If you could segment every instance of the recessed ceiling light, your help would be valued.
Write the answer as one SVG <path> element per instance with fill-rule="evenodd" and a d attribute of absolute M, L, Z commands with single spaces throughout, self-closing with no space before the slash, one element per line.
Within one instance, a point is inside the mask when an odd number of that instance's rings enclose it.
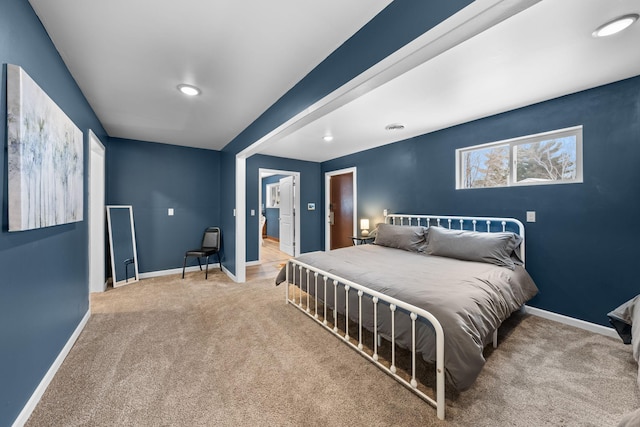
<path fill-rule="evenodd" d="M 405 125 L 400 123 L 394 123 L 386 126 L 385 129 L 389 131 L 396 131 L 405 129 Z"/>
<path fill-rule="evenodd" d="M 601 26 L 596 29 L 592 34 L 593 37 L 604 37 L 613 35 L 622 31 L 627 28 L 631 25 L 638 19 L 639 15 L 637 14 L 629 14 L 620 17 Z"/>
<path fill-rule="evenodd" d="M 331 135 L 325 135 L 323 138 L 323 139 L 325 142 L 329 142 L 333 141 L 334 137 Z"/>
<path fill-rule="evenodd" d="M 201 90 L 198 88 L 192 85 L 185 84 L 181 84 L 177 86 L 178 90 L 182 93 L 189 96 L 195 96 L 200 94 Z"/>

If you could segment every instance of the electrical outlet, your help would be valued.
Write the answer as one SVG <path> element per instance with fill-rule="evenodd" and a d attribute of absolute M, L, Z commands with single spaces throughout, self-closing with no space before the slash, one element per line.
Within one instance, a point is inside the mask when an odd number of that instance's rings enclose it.
<path fill-rule="evenodd" d="M 526 221 L 529 222 L 536 222 L 536 212 L 534 211 L 527 211 L 526 214 Z"/>
<path fill-rule="evenodd" d="M 385 218 L 388 214 L 388 211 L 389 210 L 385 209 L 383 211 L 383 215 Z"/>
<path fill-rule="evenodd" d="M 251 209 L 250 214 L 251 216 L 255 216 L 255 210 L 253 209 Z"/>
<path fill-rule="evenodd" d="M 168 208 L 168 216 L 173 216 L 174 214 L 174 208 Z"/>

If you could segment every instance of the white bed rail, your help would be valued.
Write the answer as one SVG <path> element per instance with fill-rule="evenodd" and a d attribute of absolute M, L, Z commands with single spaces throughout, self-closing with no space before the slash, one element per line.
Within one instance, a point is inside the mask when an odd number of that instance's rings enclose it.
<path fill-rule="evenodd" d="M 513 232 L 521 236 L 522 242 L 520 245 L 520 257 L 524 266 L 525 260 L 525 230 L 522 222 L 514 218 L 488 217 L 449 216 L 443 215 L 423 215 L 401 214 L 390 214 L 385 217 L 385 223 L 397 225 L 412 225 L 429 227 L 432 226 L 439 226 L 451 229 L 488 232 L 503 232 L 508 231 Z"/>
<path fill-rule="evenodd" d="M 295 259 L 290 259 L 287 264 L 286 277 L 286 304 L 290 303 L 313 319 L 378 367 L 436 408 L 439 420 L 445 418 L 444 336 L 443 328 L 437 319 L 428 311 L 375 291 L 351 281 L 309 265 Z M 525 237 L 524 224 L 515 218 L 398 214 L 390 214 L 385 217 L 385 223 L 399 225 L 441 226 L 446 228 L 482 232 L 514 232 L 522 237 L 519 254 L 523 265 L 525 260 Z M 420 318 L 425 319 L 433 326 L 436 337 L 436 369 L 435 399 L 418 389 L 416 377 L 416 321 Z M 396 346 L 395 315 L 397 308 L 407 312 L 411 320 L 411 378 L 409 382 L 396 373 Z M 391 318 L 391 359 L 389 367 L 379 361 L 378 352 L 378 306 L 381 301 L 389 309 Z M 362 300 L 365 295 L 369 296 L 373 304 L 373 349 L 368 349 L 363 345 Z M 357 344 L 353 343 L 349 333 L 349 296 L 351 291 L 357 292 L 358 300 L 358 335 Z M 343 292 L 345 297 L 344 316 L 344 333 L 338 326 L 338 314 L 343 307 L 338 307 L 338 292 Z M 290 286 L 296 283 L 297 277 L 300 289 L 298 300 L 290 295 Z M 329 308 L 327 302 L 328 292 L 332 292 L 334 308 Z M 497 328 L 493 334 L 493 346 L 497 347 Z M 329 325 L 328 310 L 332 310 L 333 326 Z M 311 286 L 313 286 L 314 303 L 311 308 Z M 306 304 L 302 303 L 306 294 Z M 323 307 L 319 310 L 319 300 Z M 306 281 L 306 292 L 303 288 Z M 322 294 L 318 294 L 319 288 Z"/>
<path fill-rule="evenodd" d="M 425 310 L 367 288 L 354 282 L 326 272 L 294 259 L 289 259 L 286 271 L 286 304 L 290 303 L 299 309 L 392 377 L 437 409 L 438 419 L 444 419 L 445 415 L 444 338 L 444 332 L 440 323 L 432 314 Z M 436 336 L 436 375 L 435 400 L 417 388 L 416 371 L 416 321 L 420 318 L 425 319 L 433 326 Z M 395 326 L 395 313 L 398 308 L 408 312 L 411 320 L 411 380 L 407 381 L 397 373 L 396 363 Z M 378 308 L 381 301 L 389 305 L 391 320 L 391 359 L 389 367 L 379 361 L 378 350 Z M 364 295 L 370 296 L 373 304 L 373 349 L 367 349 L 363 344 L 362 308 Z M 349 312 L 350 292 L 356 292 L 358 299 L 358 331 L 357 344 L 352 343 L 349 333 Z M 344 336 L 338 325 L 338 313 L 342 307 L 338 308 L 338 292 L 344 292 L 345 297 L 344 318 Z M 290 296 L 290 286 L 296 283 L 296 276 L 300 285 L 299 296 L 296 302 L 296 295 Z M 330 309 L 327 304 L 327 292 L 333 292 L 334 309 Z M 333 313 L 333 327 L 329 326 L 328 317 L 328 309 Z M 320 303 L 322 312 L 319 312 L 319 287 L 323 297 Z M 313 286 L 314 304 L 311 308 L 311 286 Z M 306 293 L 303 288 L 303 277 L 306 273 Z M 303 291 L 306 295 L 306 304 L 303 304 Z"/>

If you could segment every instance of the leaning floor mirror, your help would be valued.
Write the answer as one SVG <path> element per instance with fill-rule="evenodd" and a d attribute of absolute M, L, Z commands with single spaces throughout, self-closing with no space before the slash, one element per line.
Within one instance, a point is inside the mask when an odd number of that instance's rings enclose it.
<path fill-rule="evenodd" d="M 106 206 L 107 211 L 108 231 L 109 236 L 111 268 L 113 284 L 114 288 L 123 285 L 137 282 L 139 280 L 135 233 L 133 217 L 132 206 L 112 206 Z"/>

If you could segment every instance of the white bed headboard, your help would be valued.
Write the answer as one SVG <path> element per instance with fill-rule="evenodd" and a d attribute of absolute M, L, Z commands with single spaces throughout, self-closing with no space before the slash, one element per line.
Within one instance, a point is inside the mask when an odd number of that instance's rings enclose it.
<path fill-rule="evenodd" d="M 522 242 L 520 246 L 520 257 L 523 263 L 525 262 L 525 233 L 524 224 L 516 218 L 483 217 L 451 216 L 443 215 L 423 215 L 401 214 L 390 214 L 385 217 L 385 223 L 397 225 L 409 225 L 430 227 L 431 226 L 440 226 L 451 229 L 465 230 L 483 232 L 512 232 L 522 236 Z"/>

